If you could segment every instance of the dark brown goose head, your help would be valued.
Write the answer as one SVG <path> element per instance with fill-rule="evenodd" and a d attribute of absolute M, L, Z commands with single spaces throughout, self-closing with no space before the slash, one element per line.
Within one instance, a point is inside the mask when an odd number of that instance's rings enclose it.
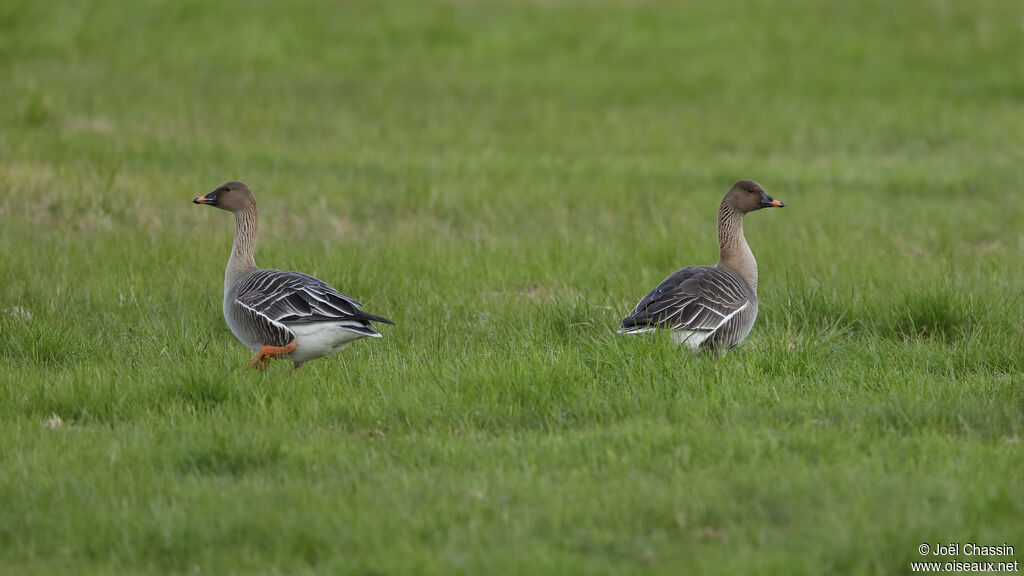
<path fill-rule="evenodd" d="M 769 196 L 761 185 L 755 181 L 751 180 L 740 180 L 734 184 L 726 196 L 726 200 L 731 207 L 742 213 L 747 213 L 764 208 L 775 207 L 785 207 L 784 203 Z"/>
<path fill-rule="evenodd" d="M 235 213 L 255 207 L 255 199 L 249 188 L 243 183 L 236 181 L 231 181 L 223 184 L 204 196 L 194 198 L 192 203 L 217 207 Z"/>

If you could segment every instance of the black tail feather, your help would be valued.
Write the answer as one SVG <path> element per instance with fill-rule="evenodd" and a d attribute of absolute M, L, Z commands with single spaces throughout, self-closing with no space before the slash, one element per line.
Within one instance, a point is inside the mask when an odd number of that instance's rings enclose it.
<path fill-rule="evenodd" d="M 395 325 L 395 323 L 391 320 L 383 317 L 368 313 L 364 311 L 360 310 L 360 320 L 362 320 L 374 322 L 378 322 L 391 325 Z"/>

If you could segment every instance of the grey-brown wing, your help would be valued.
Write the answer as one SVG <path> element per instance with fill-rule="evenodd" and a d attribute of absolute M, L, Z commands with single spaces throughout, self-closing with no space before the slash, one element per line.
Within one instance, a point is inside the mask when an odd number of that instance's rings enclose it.
<path fill-rule="evenodd" d="M 239 289 L 236 296 L 236 301 L 262 315 L 272 322 L 283 325 L 322 322 L 335 322 L 355 329 L 368 328 L 372 321 L 394 324 L 391 320 L 362 311 L 360 302 L 342 294 L 329 285 L 311 276 L 297 272 L 273 270 L 262 270 L 251 275 Z"/>
<path fill-rule="evenodd" d="M 623 321 L 619 333 L 634 333 L 660 329 L 713 332 L 721 326 L 747 304 L 753 296 L 752 292 L 740 278 L 728 270 L 712 266 L 691 266 L 673 273 L 642 299 Z"/>
<path fill-rule="evenodd" d="M 294 333 L 283 324 L 273 320 L 257 310 L 236 299 L 233 304 L 235 310 L 233 314 L 235 318 L 241 325 L 248 337 L 242 337 L 243 341 L 275 346 L 285 346 L 293 341 L 295 337 Z"/>

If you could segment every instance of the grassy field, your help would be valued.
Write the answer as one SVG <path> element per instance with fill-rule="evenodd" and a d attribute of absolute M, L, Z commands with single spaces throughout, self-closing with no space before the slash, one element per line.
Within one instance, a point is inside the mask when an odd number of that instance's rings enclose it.
<path fill-rule="evenodd" d="M 922 542 L 1010 543 L 1024 561 L 1024 380 L 1024 6 L 1014 0 L 986 2 L 501 2 L 40 2 L 0 3 L 0 572 L 7 574 L 613 574 L 891 574 L 908 572 Z M 241 370 L 251 353 L 230 334 L 221 315 L 222 279 L 233 230 L 230 215 L 189 203 L 229 178 L 252 186 L 262 215 L 258 264 L 316 274 L 398 325 L 291 375 L 284 361 L 264 373 Z M 715 212 L 722 194 L 738 178 L 756 178 L 788 208 L 752 214 L 745 228 L 760 267 L 761 313 L 748 341 L 722 359 L 689 356 L 661 337 L 619 338 L 618 322 L 643 294 L 676 268 L 716 261 Z"/>

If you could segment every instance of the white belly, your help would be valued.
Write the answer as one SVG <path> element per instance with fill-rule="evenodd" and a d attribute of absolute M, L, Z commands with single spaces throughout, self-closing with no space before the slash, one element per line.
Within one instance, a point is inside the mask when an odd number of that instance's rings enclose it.
<path fill-rule="evenodd" d="M 672 330 L 671 337 L 674 343 L 679 344 L 684 344 L 692 350 L 697 351 L 702 343 L 713 334 L 713 332 L 696 330 Z"/>
<path fill-rule="evenodd" d="M 287 326 L 295 335 L 296 349 L 288 356 L 294 363 L 299 364 L 323 356 L 340 352 L 353 341 L 367 336 L 349 329 L 340 324 L 325 322 L 318 322 L 309 324 L 291 324 Z"/>

